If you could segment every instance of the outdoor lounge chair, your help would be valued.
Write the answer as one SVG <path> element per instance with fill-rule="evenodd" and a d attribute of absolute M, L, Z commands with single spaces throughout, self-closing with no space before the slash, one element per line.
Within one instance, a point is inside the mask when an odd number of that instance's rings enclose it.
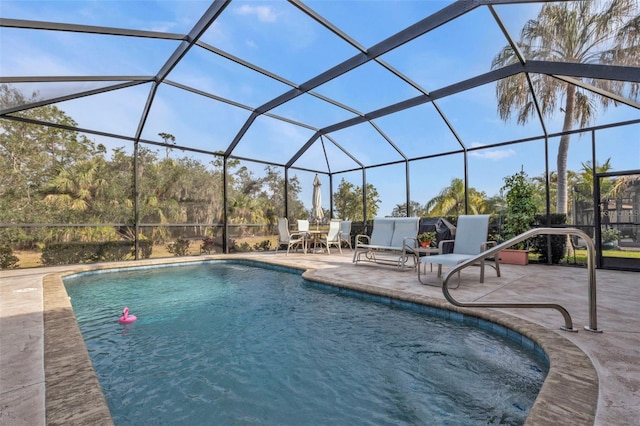
<path fill-rule="evenodd" d="M 351 221 L 347 220 L 340 222 L 340 240 L 342 244 L 343 242 L 348 245 L 351 250 L 353 250 L 353 249 L 351 241 Z"/>
<path fill-rule="evenodd" d="M 326 247 L 329 254 L 331 253 L 329 247 L 332 245 L 338 247 L 340 253 L 342 254 L 341 247 L 340 228 L 341 220 L 331 220 L 329 224 L 329 230 L 325 238 L 321 241 Z"/>
<path fill-rule="evenodd" d="M 299 232 L 289 233 L 288 219 L 283 217 L 284 218 L 278 218 L 278 240 L 275 253 L 277 253 L 278 249 L 281 245 L 287 245 L 287 250 L 286 254 L 288 255 L 289 251 L 292 247 L 298 248 L 302 248 L 304 253 L 306 254 L 306 242 L 305 236 Z"/>
<path fill-rule="evenodd" d="M 497 244 L 493 241 L 487 241 L 489 220 L 489 215 L 460 215 L 458 219 L 453 251 L 452 253 L 429 256 L 422 257 L 420 261 L 423 265 L 429 263 L 438 265 L 438 277 L 442 276 L 442 265 L 450 265 L 454 266 L 467 260 L 485 251 L 490 247 Z M 484 273 L 485 259 L 479 261 L 480 271 L 480 283 L 484 282 Z M 494 256 L 495 264 L 490 266 L 494 267 L 499 278 L 500 274 L 498 256 Z M 452 242 L 450 240 L 444 240 L 439 242 L 439 251 L 441 254 L 444 244 Z M 420 278 L 420 265 L 418 268 L 418 278 L 421 283 L 425 284 Z M 458 282 L 460 279 L 460 275 L 458 271 Z"/>

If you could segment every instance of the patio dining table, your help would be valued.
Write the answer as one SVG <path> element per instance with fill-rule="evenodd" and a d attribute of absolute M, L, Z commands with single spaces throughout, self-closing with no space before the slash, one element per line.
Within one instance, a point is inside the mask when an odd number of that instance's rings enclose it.
<path fill-rule="evenodd" d="M 311 249 L 311 245 L 313 245 L 313 252 L 317 252 L 318 244 L 324 253 L 324 248 L 322 248 L 324 244 L 321 240 L 323 235 L 326 235 L 328 231 L 324 230 L 307 230 L 308 237 L 307 242 L 307 250 L 310 251 Z"/>

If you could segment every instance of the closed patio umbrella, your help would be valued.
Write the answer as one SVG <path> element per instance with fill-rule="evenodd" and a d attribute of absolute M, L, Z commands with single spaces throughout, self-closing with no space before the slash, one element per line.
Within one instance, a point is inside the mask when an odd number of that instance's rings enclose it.
<path fill-rule="evenodd" d="M 312 210 L 312 217 L 316 222 L 316 227 L 323 220 L 324 216 L 321 204 L 321 193 L 320 189 L 321 183 L 317 173 L 313 182 Z"/>

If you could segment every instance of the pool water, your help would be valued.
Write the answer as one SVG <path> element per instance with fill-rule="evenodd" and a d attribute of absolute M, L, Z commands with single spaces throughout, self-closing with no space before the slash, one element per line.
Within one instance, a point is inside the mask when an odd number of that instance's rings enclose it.
<path fill-rule="evenodd" d="M 116 425 L 169 424 L 259 424 L 276 425 L 347 424 L 351 425 L 446 424 L 523 424 L 549 369 L 544 359 L 506 339 L 476 327 L 321 290 L 305 282 L 300 275 L 241 264 L 214 262 L 158 268 L 138 269 L 66 277 L 64 281 L 97 374 Z M 138 319 L 133 325 L 117 323 L 126 305 Z"/>

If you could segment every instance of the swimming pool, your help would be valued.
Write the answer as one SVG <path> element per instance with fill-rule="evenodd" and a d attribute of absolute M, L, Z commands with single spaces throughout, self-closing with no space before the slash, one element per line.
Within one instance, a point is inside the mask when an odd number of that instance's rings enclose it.
<path fill-rule="evenodd" d="M 544 359 L 502 337 L 468 325 L 327 292 L 293 274 L 236 263 L 216 262 L 160 268 L 141 269 L 68 277 L 64 280 L 94 365 L 116 424 L 175 423 L 350 424 L 408 424 L 447 423 L 452 424 L 523 423 L 549 368 Z M 140 319 L 132 325 L 121 326 L 116 321 L 126 304 Z"/>

